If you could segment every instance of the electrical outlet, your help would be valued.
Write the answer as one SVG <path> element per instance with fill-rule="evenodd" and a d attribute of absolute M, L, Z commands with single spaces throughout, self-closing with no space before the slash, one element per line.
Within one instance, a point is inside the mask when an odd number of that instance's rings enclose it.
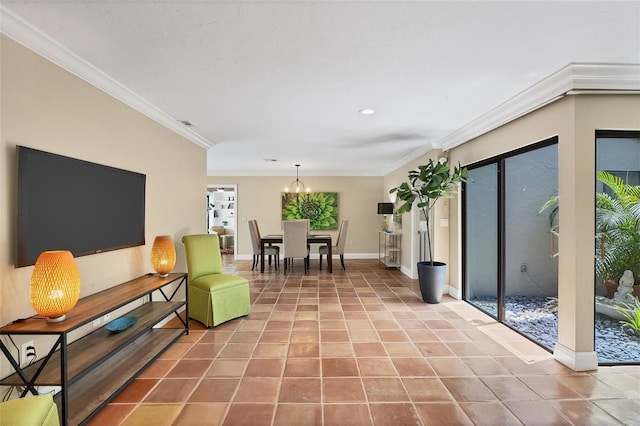
<path fill-rule="evenodd" d="M 521 273 L 527 273 L 528 269 L 528 264 L 526 263 L 521 263 L 520 269 Z"/>
<path fill-rule="evenodd" d="M 99 327 L 101 322 L 100 318 L 97 318 L 93 320 L 92 324 L 94 328 Z"/>
<path fill-rule="evenodd" d="M 108 313 L 103 316 L 103 320 L 105 323 L 109 321 L 110 319 L 110 313 Z"/>
<path fill-rule="evenodd" d="M 21 345 L 20 354 L 21 367 L 28 365 L 31 360 L 35 357 L 35 347 L 34 342 L 35 341 L 31 340 L 26 342 Z"/>

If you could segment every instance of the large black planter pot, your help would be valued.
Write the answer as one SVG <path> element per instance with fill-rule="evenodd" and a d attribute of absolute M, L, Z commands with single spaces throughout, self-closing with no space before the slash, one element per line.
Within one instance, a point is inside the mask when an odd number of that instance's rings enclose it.
<path fill-rule="evenodd" d="M 447 264 L 445 263 L 435 261 L 432 263 L 427 261 L 417 262 L 419 284 L 422 297 L 424 302 L 432 304 L 436 304 L 440 302 L 442 298 L 445 286 L 445 279 Z"/>

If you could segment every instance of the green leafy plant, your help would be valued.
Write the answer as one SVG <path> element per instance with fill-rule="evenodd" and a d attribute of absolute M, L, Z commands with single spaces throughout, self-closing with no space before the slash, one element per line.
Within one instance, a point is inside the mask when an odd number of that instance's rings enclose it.
<path fill-rule="evenodd" d="M 404 203 L 398 209 L 399 214 L 410 212 L 416 200 L 416 205 L 424 214 L 427 227 L 427 239 L 431 264 L 433 265 L 432 241 L 430 227 L 430 212 L 440 198 L 451 198 L 456 193 L 459 184 L 466 181 L 467 175 L 467 168 L 461 168 L 459 163 L 451 170 L 446 159 L 441 159 L 435 163 L 431 158 L 428 163 L 408 172 L 408 181 L 404 182 L 399 186 L 391 189 L 390 194 L 397 193 L 397 199 Z"/>
<path fill-rule="evenodd" d="M 636 278 L 640 276 L 640 187 L 627 184 L 620 178 L 605 171 L 598 171 L 597 176 L 598 180 L 611 189 L 612 195 L 602 192 L 596 194 L 596 233 L 602 236 L 604 240 L 604 248 L 603 255 L 596 257 L 596 274 L 602 278 L 617 281 L 625 270 L 631 270 Z"/>
<path fill-rule="evenodd" d="M 596 248 L 595 264 L 597 277 L 601 280 L 609 280 L 617 282 L 625 270 L 631 270 L 636 278 L 640 276 L 640 187 L 627 184 L 620 178 L 605 171 L 598 171 L 596 175 L 598 181 L 610 189 L 612 193 L 600 192 L 596 193 L 596 235 L 602 243 L 600 247 Z M 538 215 L 550 208 L 549 218 L 551 231 L 558 231 L 559 196 L 554 195 L 539 208 Z"/>
<path fill-rule="evenodd" d="M 318 192 L 314 193 L 294 194 L 283 193 L 282 206 L 282 220 L 306 219 L 310 219 L 310 228 L 314 230 L 321 230 L 336 229 L 338 224 L 338 194 L 335 192 Z"/>
<path fill-rule="evenodd" d="M 623 306 L 615 306 L 616 310 L 623 315 L 626 319 L 620 321 L 624 326 L 632 330 L 636 336 L 640 336 L 640 302 L 637 298 L 634 304 L 623 304 Z"/>

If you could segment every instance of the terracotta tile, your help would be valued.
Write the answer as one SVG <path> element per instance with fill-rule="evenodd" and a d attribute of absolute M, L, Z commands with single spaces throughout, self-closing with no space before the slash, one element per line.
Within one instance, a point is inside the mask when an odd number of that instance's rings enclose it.
<path fill-rule="evenodd" d="M 197 343 L 190 348 L 184 356 L 183 359 L 212 359 L 216 358 L 225 345 L 218 343 L 217 344 L 205 343 Z"/>
<path fill-rule="evenodd" d="M 497 376 L 493 377 L 481 377 L 481 379 L 484 383 L 497 397 L 499 399 L 503 401 L 514 400 L 539 400 L 540 397 L 516 377 L 504 377 Z"/>
<path fill-rule="evenodd" d="M 235 332 L 230 339 L 228 343 L 257 343 L 261 335 L 261 332 Z"/>
<path fill-rule="evenodd" d="M 381 343 L 377 342 L 371 342 L 367 343 L 353 343 L 353 347 L 355 355 L 359 357 L 386 357 L 387 355 L 386 351 Z"/>
<path fill-rule="evenodd" d="M 412 343 L 392 342 L 382 342 L 389 356 L 394 357 L 417 357 L 421 356 L 420 351 Z"/>
<path fill-rule="evenodd" d="M 215 343 L 222 344 L 227 343 L 233 334 L 233 331 L 226 331 L 213 329 L 205 333 L 201 339 L 200 339 L 199 343 L 207 343 L 211 344 Z"/>
<path fill-rule="evenodd" d="M 157 385 L 145 399 L 144 402 L 161 403 L 178 403 L 185 402 L 198 383 L 199 379 L 164 379 L 157 384 Z"/>
<path fill-rule="evenodd" d="M 517 357 L 509 356 L 511 357 L 502 357 L 497 361 L 514 375 L 545 375 L 546 373 L 540 368 L 534 364 L 528 363 L 521 359 Z"/>
<path fill-rule="evenodd" d="M 264 331 L 261 336 L 259 340 L 260 343 L 288 343 L 290 336 L 290 331 L 278 330 L 276 331 Z"/>
<path fill-rule="evenodd" d="M 452 357 L 447 358 L 429 358 L 428 360 L 437 375 L 444 377 L 455 376 L 474 376 L 473 372 L 459 359 Z"/>
<path fill-rule="evenodd" d="M 366 400 L 362 384 L 360 378 L 323 378 L 322 382 L 323 402 L 328 403 L 335 403 L 339 402 L 343 403 L 350 402 L 365 402 Z"/>
<path fill-rule="evenodd" d="M 400 330 L 400 327 L 397 321 L 393 320 L 373 320 L 372 322 L 375 329 L 378 330 Z"/>
<path fill-rule="evenodd" d="M 320 360 L 317 358 L 290 358 L 292 359 L 287 359 L 284 372 L 285 377 L 320 377 Z"/>
<path fill-rule="evenodd" d="M 318 331 L 295 331 L 291 333 L 291 343 L 311 343 L 320 341 L 320 336 Z"/>
<path fill-rule="evenodd" d="M 320 347 L 319 343 L 290 343 L 288 351 L 288 357 L 319 357 Z"/>
<path fill-rule="evenodd" d="M 348 342 L 343 342 L 341 343 L 321 343 L 320 345 L 321 357 L 354 357 L 355 355 L 352 345 Z"/>
<path fill-rule="evenodd" d="M 456 356 L 461 357 L 474 357 L 487 355 L 476 343 L 472 342 L 447 342 L 446 344 L 449 348 Z"/>
<path fill-rule="evenodd" d="M 262 331 L 264 329 L 266 322 L 265 320 L 244 320 L 237 326 L 236 330 L 240 332 Z"/>
<path fill-rule="evenodd" d="M 320 323 L 320 330 L 347 330 L 346 321 L 342 320 L 321 320 Z"/>
<path fill-rule="evenodd" d="M 397 373 L 395 369 L 393 364 L 389 358 L 358 358 L 357 361 L 361 376 L 397 376 Z"/>
<path fill-rule="evenodd" d="M 507 401 L 503 403 L 525 424 L 566 425 L 571 425 L 560 413 L 556 411 L 551 403 L 546 401 L 539 400 L 535 401 Z"/>
<path fill-rule="evenodd" d="M 430 320 L 426 319 L 428 320 L 424 320 L 426 327 L 431 330 L 453 329 L 455 329 L 455 328 L 449 321 L 445 320 Z"/>
<path fill-rule="evenodd" d="M 244 378 L 241 382 L 234 399 L 234 402 L 249 402 L 253 403 L 260 402 L 271 402 L 275 403 L 280 385 L 280 379 L 274 378 Z"/>
<path fill-rule="evenodd" d="M 168 378 L 187 378 L 202 377 L 212 364 L 212 360 L 189 359 L 185 359 L 178 362 L 174 367 L 167 375 Z"/>
<path fill-rule="evenodd" d="M 400 376 L 434 376 L 435 374 L 434 370 L 429 364 L 429 363 L 422 358 L 392 358 L 391 360 L 395 366 L 396 370 Z"/>
<path fill-rule="evenodd" d="M 355 358 L 325 358 L 321 359 L 322 377 L 335 377 L 354 376 L 358 376 L 358 370 Z"/>
<path fill-rule="evenodd" d="M 591 375 L 574 375 L 570 376 L 555 376 L 561 383 L 577 393 L 584 398 L 595 399 L 624 398 L 624 394 L 615 388 L 604 383 Z M 639 385 L 636 389 L 636 396 L 640 398 L 640 382 Z"/>
<path fill-rule="evenodd" d="M 471 402 L 473 403 L 463 402 L 459 404 L 474 424 L 483 425 L 519 426 L 523 425 L 501 402 Z"/>
<path fill-rule="evenodd" d="M 283 330 L 290 331 L 293 327 L 293 321 L 285 321 L 272 320 L 268 321 L 265 327 L 265 331 L 270 331 Z"/>
<path fill-rule="evenodd" d="M 158 379 L 137 379 L 132 382 L 111 401 L 113 403 L 136 403 L 142 401 L 154 386 L 158 383 Z"/>
<path fill-rule="evenodd" d="M 182 404 L 162 404 L 164 405 L 156 404 L 152 405 L 140 405 L 126 418 L 122 424 L 124 426 L 167 426 L 172 425 L 173 421 L 178 415 L 182 408 Z"/>
<path fill-rule="evenodd" d="M 295 331 L 315 331 L 319 330 L 319 326 L 318 321 L 306 320 L 300 320 L 294 322 L 293 329 Z"/>
<path fill-rule="evenodd" d="M 438 402 L 436 403 L 418 403 L 414 404 L 416 410 L 426 425 L 444 425 L 459 426 L 473 425 L 473 423 L 457 403 L 451 402 Z"/>
<path fill-rule="evenodd" d="M 282 379 L 278 401 L 281 402 L 300 403 L 321 402 L 321 382 L 319 378 L 294 378 L 286 377 Z"/>
<path fill-rule="evenodd" d="M 322 425 L 322 404 L 278 404 L 275 415 L 274 424 L 277 425 L 288 426 L 311 425 Z"/>
<path fill-rule="evenodd" d="M 393 401 L 408 401 L 410 400 L 409 396 L 405 390 L 402 381 L 397 378 L 363 378 L 362 381 L 367 395 L 370 402 Z"/>
<path fill-rule="evenodd" d="M 481 376 L 492 376 L 499 375 L 501 376 L 510 375 L 509 371 L 503 367 L 496 361 L 490 357 L 468 357 L 464 358 L 461 358 L 462 362 L 470 368 L 476 375 Z"/>
<path fill-rule="evenodd" d="M 521 381 L 535 392 L 543 399 L 575 399 L 580 398 L 579 394 L 562 384 L 558 378 L 551 376 L 523 376 L 519 377 Z"/>
<path fill-rule="evenodd" d="M 442 378 L 442 382 L 457 401 L 474 402 L 487 401 L 491 401 L 496 399 L 494 395 L 486 385 L 477 377 L 463 377 L 461 378 Z"/>
<path fill-rule="evenodd" d="M 410 340 L 408 336 L 401 330 L 378 330 L 378 334 L 381 341 L 386 342 L 409 342 Z"/>
<path fill-rule="evenodd" d="M 177 360 L 162 360 L 158 359 L 150 365 L 140 374 L 139 378 L 161 378 L 165 376 L 173 367 L 177 362 Z"/>
<path fill-rule="evenodd" d="M 592 425 L 594 426 L 615 424 L 616 420 L 606 412 L 593 403 L 587 400 L 561 400 L 557 401 L 551 401 L 552 406 L 566 418 L 575 425 Z"/>
<path fill-rule="evenodd" d="M 255 347 L 255 349 L 252 356 L 256 358 L 283 358 L 287 352 L 288 348 L 288 345 L 284 343 L 258 343 Z"/>
<path fill-rule="evenodd" d="M 121 425 L 123 421 L 137 406 L 136 404 L 109 404 L 101 409 L 87 424 L 87 426 Z"/>
<path fill-rule="evenodd" d="M 163 360 L 180 359 L 192 348 L 193 344 L 191 343 L 175 343 L 169 347 L 166 351 L 161 354 L 158 358 Z"/>
<path fill-rule="evenodd" d="M 345 330 L 321 330 L 320 333 L 320 342 L 349 342 L 350 338 L 348 332 Z"/>
<path fill-rule="evenodd" d="M 391 426 L 400 425 L 420 425 L 421 423 L 420 419 L 412 404 L 408 404 L 371 404 L 371 412 L 375 425 L 387 425 Z"/>
<path fill-rule="evenodd" d="M 256 346 L 254 343 L 227 343 L 218 356 L 220 358 L 249 358 L 253 352 Z"/>
<path fill-rule="evenodd" d="M 380 339 L 377 333 L 373 330 L 354 330 L 350 332 L 351 341 L 355 343 L 356 342 L 380 342 Z"/>
<path fill-rule="evenodd" d="M 271 424 L 275 409 L 275 404 L 249 403 L 233 403 L 230 406 L 224 421 L 223 425 L 228 426 L 269 426 Z"/>
<path fill-rule="evenodd" d="M 284 363 L 284 359 L 272 358 L 263 358 L 265 359 L 256 358 L 249 361 L 244 377 L 279 377 L 282 375 Z"/>
<path fill-rule="evenodd" d="M 631 425 L 637 422 L 638 418 L 640 418 L 640 403 L 637 398 L 637 393 L 635 399 L 604 399 L 591 401 L 596 405 L 610 415 L 626 425 Z"/>
<path fill-rule="evenodd" d="M 402 381 L 412 401 L 417 402 L 424 402 L 451 401 L 455 399 L 444 385 L 440 379 L 436 378 L 421 378 L 423 377 L 408 378 L 404 377 Z"/>
<path fill-rule="evenodd" d="M 189 398 L 189 402 L 229 402 L 233 396 L 241 379 L 237 378 L 206 378 L 200 382 L 193 393 Z"/>
<path fill-rule="evenodd" d="M 209 369 L 205 374 L 205 376 L 212 377 L 239 377 L 243 376 L 245 370 L 249 360 L 243 359 L 244 360 L 226 359 L 219 359 L 214 361 Z"/>
<path fill-rule="evenodd" d="M 221 424 L 227 410 L 229 403 L 202 403 L 198 404 L 185 404 L 181 412 L 175 421 L 174 425 L 207 426 L 205 425 Z"/>
<path fill-rule="evenodd" d="M 423 356 L 427 357 L 451 357 L 455 354 L 449 349 L 448 345 L 440 342 L 418 342 L 420 343 L 415 343 L 415 345 Z"/>
<path fill-rule="evenodd" d="M 324 426 L 369 426 L 374 424 L 370 415 L 368 405 L 364 404 L 324 404 Z"/>

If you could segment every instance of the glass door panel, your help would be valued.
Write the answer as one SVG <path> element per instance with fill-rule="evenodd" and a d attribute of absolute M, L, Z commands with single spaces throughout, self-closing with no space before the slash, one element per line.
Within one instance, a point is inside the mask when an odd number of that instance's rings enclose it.
<path fill-rule="evenodd" d="M 542 213 L 538 214 L 539 209 L 550 199 L 558 194 L 558 152 L 556 144 L 504 158 L 504 218 L 505 222 L 504 237 L 504 322 L 548 349 L 553 350 L 557 340 L 558 259 L 552 252 L 550 215 L 552 208 L 545 209 Z"/>
<path fill-rule="evenodd" d="M 464 299 L 496 318 L 498 314 L 498 185 L 497 163 L 468 170 L 468 179 L 464 189 L 465 202 L 464 213 L 464 238 L 465 262 L 464 266 L 465 276 Z"/>

